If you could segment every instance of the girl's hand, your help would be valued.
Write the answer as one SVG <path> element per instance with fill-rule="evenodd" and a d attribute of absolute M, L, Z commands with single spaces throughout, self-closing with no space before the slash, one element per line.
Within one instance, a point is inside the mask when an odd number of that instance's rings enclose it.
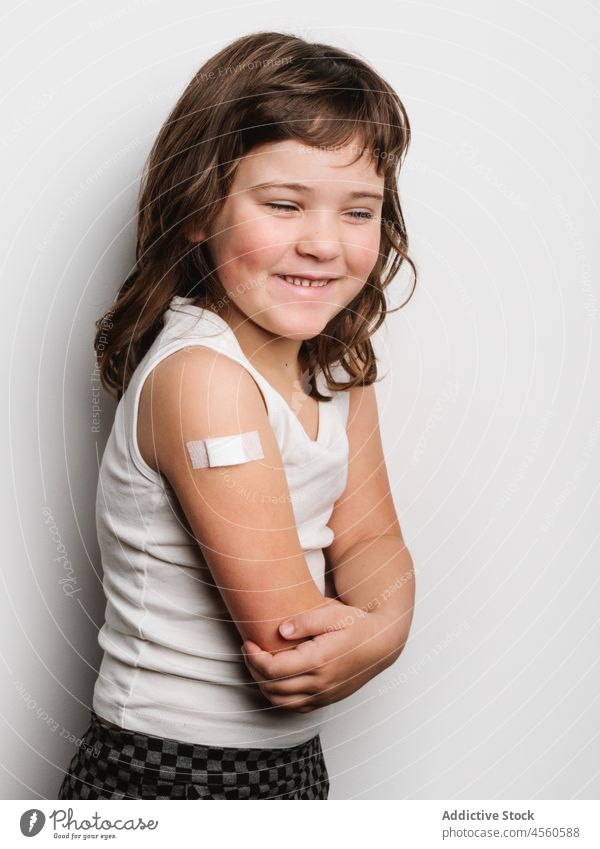
<path fill-rule="evenodd" d="M 397 655 L 381 633 L 385 623 L 376 611 L 368 612 L 333 599 L 325 605 L 289 619 L 280 625 L 280 634 L 291 639 L 310 638 L 290 649 L 274 653 L 266 652 L 250 640 L 246 641 L 242 647 L 248 669 L 267 699 L 274 705 L 304 713 L 345 698 L 357 690 L 390 664 Z M 295 627 L 292 634 L 285 633 L 284 625 L 292 621 Z"/>

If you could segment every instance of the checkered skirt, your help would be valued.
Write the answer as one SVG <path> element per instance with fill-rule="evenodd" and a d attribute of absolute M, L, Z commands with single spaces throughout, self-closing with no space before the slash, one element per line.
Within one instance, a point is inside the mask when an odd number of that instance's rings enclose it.
<path fill-rule="evenodd" d="M 68 768 L 58 794 L 58 800 L 80 799 L 328 799 L 329 779 L 319 736 L 315 736 L 306 742 L 289 748 L 275 749 L 221 747 L 193 744 L 103 725 L 92 709 L 90 724 Z"/>

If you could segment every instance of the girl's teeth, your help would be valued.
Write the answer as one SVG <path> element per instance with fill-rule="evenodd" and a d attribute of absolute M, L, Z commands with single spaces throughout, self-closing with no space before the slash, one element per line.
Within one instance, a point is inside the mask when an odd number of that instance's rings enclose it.
<path fill-rule="evenodd" d="M 303 278 L 298 278 L 286 276 L 283 276 L 282 279 L 291 284 L 296 285 L 319 287 L 326 286 L 328 282 L 327 280 L 317 281 L 309 281 Z"/>

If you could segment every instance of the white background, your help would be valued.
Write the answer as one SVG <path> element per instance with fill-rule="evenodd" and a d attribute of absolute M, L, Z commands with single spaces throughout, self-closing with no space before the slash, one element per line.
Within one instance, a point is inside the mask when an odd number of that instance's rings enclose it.
<path fill-rule="evenodd" d="M 205 60 L 236 36 L 258 30 L 281 30 L 357 52 L 391 82 L 407 108 L 414 136 L 399 186 L 419 281 L 412 299 L 375 337 L 383 378 L 377 387 L 385 448 L 397 509 L 417 573 L 417 606 L 410 640 L 398 663 L 338 707 L 338 718 L 321 734 L 331 781 L 331 799 L 593 799 L 600 793 L 598 727 L 600 405 L 598 401 L 598 120 L 600 112 L 599 9 L 589 2 L 377 2 L 209 2 L 132 0 L 96 2 L 5 2 L 0 29 L 2 244 L 3 491 L 1 797 L 53 799 L 75 747 L 70 741 L 87 727 L 92 690 L 101 656 L 96 637 L 105 610 L 93 512 L 98 467 L 115 406 L 103 395 L 100 434 L 92 432 L 93 322 L 110 303 L 133 261 L 135 200 L 142 165 L 158 130 L 182 89 Z M 397 278 L 390 291 L 393 306 L 405 300 L 409 280 Z M 62 555 L 69 559 L 78 592 L 66 596 Z"/>

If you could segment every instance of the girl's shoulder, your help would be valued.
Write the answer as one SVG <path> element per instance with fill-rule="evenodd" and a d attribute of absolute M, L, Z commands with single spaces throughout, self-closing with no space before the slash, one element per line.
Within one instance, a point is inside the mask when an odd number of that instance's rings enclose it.
<path fill-rule="evenodd" d="M 163 327 L 160 336 L 183 336 L 208 338 L 230 343 L 235 341 L 235 335 L 225 320 L 215 313 L 194 303 L 194 299 L 181 296 L 173 296 L 165 313 Z"/>

